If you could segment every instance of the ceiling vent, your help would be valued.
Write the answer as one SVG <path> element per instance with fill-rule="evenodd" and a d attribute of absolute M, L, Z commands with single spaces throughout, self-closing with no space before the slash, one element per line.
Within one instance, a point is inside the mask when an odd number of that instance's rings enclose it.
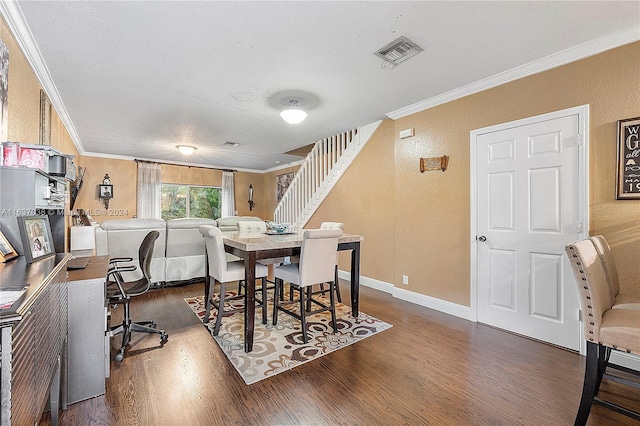
<path fill-rule="evenodd" d="M 226 141 L 226 142 L 222 144 L 227 146 L 234 147 L 240 146 L 239 145 L 239 143 L 234 142 L 230 141 Z"/>
<path fill-rule="evenodd" d="M 423 51 L 421 47 L 414 42 L 405 37 L 402 36 L 375 52 L 375 55 L 392 64 L 396 65 Z"/>

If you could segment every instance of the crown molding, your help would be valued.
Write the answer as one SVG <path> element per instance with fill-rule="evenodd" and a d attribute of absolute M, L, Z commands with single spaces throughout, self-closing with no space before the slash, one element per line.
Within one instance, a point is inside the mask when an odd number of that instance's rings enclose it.
<path fill-rule="evenodd" d="M 592 56 L 614 48 L 640 40 L 640 28 L 632 27 L 625 30 L 576 46 L 546 57 L 495 75 L 402 108 L 393 111 L 386 114 L 390 118 L 395 120 L 460 98 L 483 91 L 528 76 L 535 74 Z"/>
<path fill-rule="evenodd" d="M 19 4 L 15 1 L 0 1 L 0 11 L 7 25 L 11 31 L 19 47 L 29 63 L 42 87 L 52 104 L 80 154 L 85 152 L 75 128 L 51 76 L 24 16 Z"/>

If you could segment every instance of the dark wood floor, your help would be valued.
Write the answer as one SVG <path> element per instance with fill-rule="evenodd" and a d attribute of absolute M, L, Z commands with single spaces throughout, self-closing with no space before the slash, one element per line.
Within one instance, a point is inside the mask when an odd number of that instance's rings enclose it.
<path fill-rule="evenodd" d="M 60 417 L 60 425 L 539 425 L 572 425 L 581 393 L 584 359 L 577 354 L 414 305 L 369 288 L 361 289 L 361 310 L 392 324 L 391 329 L 272 378 L 247 386 L 185 302 L 183 298 L 203 293 L 203 284 L 154 290 L 131 303 L 134 319 L 153 319 L 171 335 L 164 348 L 157 348 L 158 337 L 135 335 L 131 349 L 120 366 L 113 363 L 105 395 L 72 405 Z M 639 423 L 598 406 L 592 408 L 588 425 L 630 425 Z M 602 390 L 633 408 L 640 409 L 640 392 L 632 392 L 615 384 L 603 383 Z M 46 413 L 41 424 L 51 424 Z"/>

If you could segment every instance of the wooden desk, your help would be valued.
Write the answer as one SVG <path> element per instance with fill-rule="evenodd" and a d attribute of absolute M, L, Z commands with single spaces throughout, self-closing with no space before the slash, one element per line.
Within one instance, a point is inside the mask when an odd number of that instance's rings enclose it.
<path fill-rule="evenodd" d="M 226 251 L 244 259 L 246 284 L 244 319 L 244 346 L 245 352 L 251 352 L 253 345 L 255 310 L 255 268 L 256 260 L 299 255 L 302 242 L 302 233 L 281 235 L 263 235 L 257 236 L 253 235 L 249 238 L 243 237 L 239 232 L 223 232 L 223 239 Z M 359 235 L 344 234 L 339 238 L 338 250 L 351 250 L 351 304 L 353 316 L 358 316 L 359 312 L 360 243 L 364 238 Z M 205 283 L 205 298 L 210 290 Z"/>

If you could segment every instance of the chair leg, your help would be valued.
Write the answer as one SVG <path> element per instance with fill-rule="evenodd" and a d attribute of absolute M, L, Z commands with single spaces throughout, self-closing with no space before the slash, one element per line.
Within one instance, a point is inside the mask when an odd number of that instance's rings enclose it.
<path fill-rule="evenodd" d="M 584 426 L 586 424 L 593 401 L 596 395 L 598 382 L 598 369 L 599 361 L 598 359 L 599 345 L 592 342 L 587 342 L 587 350 L 584 381 L 582 395 L 577 415 L 573 426 Z"/>
<path fill-rule="evenodd" d="M 217 316 L 213 334 L 215 336 L 217 336 L 219 331 L 224 310 L 224 305 L 226 289 L 226 283 L 222 282 L 220 284 L 220 294 L 219 301 L 217 307 Z"/>
<path fill-rule="evenodd" d="M 267 290 L 267 283 L 265 279 L 266 278 L 261 278 L 261 282 L 262 302 L 262 322 L 263 324 L 267 324 L 267 310 L 268 304 L 267 297 L 268 299 Z"/>
<path fill-rule="evenodd" d="M 279 301 L 281 301 L 280 296 L 282 296 L 283 290 L 283 284 L 284 284 L 283 280 L 276 278 L 275 280 L 274 299 L 274 303 L 272 319 L 272 324 L 277 326 Z"/>
<path fill-rule="evenodd" d="M 330 303 L 330 310 L 332 321 L 332 326 L 334 334 L 337 332 L 336 316 L 335 309 L 335 296 L 334 292 L 335 288 L 335 283 L 329 283 Z"/>
<path fill-rule="evenodd" d="M 308 343 L 307 329 L 306 320 L 306 300 L 305 296 L 307 292 L 304 287 L 299 287 L 300 293 L 300 315 L 301 325 L 303 337 L 303 341 L 305 344 Z"/>
<path fill-rule="evenodd" d="M 338 303 L 342 303 L 342 300 L 340 290 L 338 274 L 338 267 L 336 264 L 335 269 L 334 283 Z"/>
<path fill-rule="evenodd" d="M 211 310 L 211 299 L 213 292 L 213 286 L 211 286 L 211 277 L 207 276 L 205 279 L 205 314 L 203 320 L 204 325 L 209 322 L 209 318 Z"/>

